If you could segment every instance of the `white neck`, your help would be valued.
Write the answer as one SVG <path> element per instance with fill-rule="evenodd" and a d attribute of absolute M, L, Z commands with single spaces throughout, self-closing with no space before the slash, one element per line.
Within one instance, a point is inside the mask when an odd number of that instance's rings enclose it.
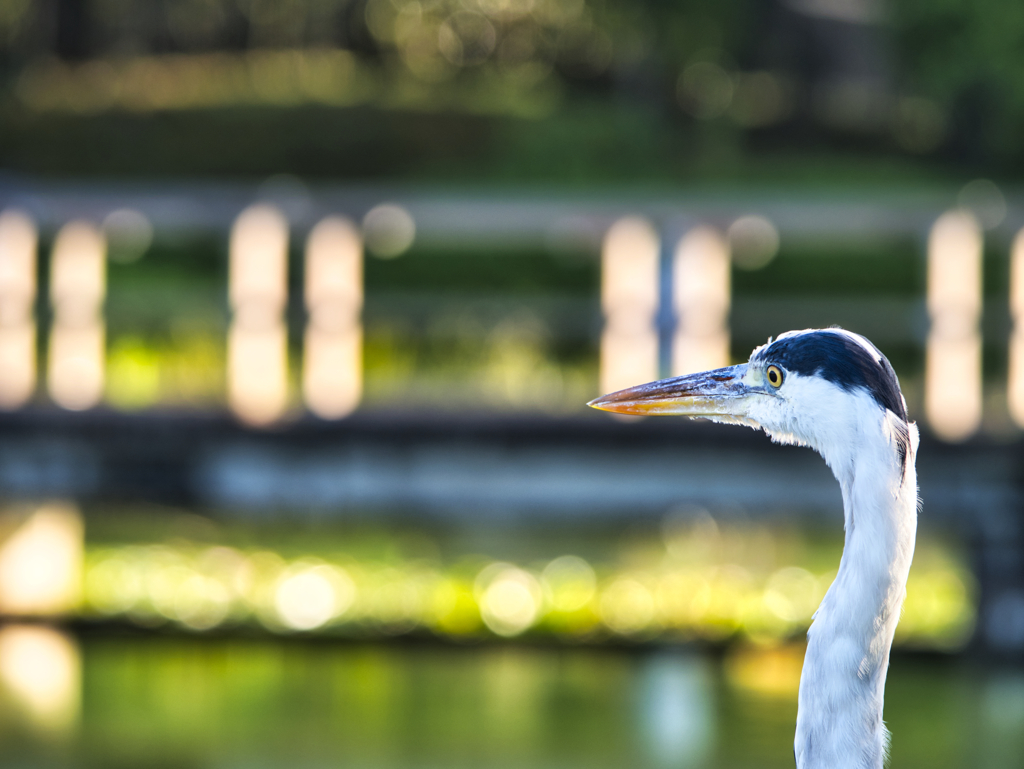
<path fill-rule="evenodd" d="M 842 486 L 846 533 L 844 550 L 838 574 L 818 609 L 810 629 L 800 686 L 795 748 L 797 769 L 882 769 L 889 738 L 882 719 L 884 687 L 890 648 L 902 605 L 915 542 L 917 513 L 916 456 L 916 428 L 911 424 L 912 448 L 906 458 L 906 474 L 902 474 L 891 437 L 885 433 L 888 423 L 883 421 L 882 429 L 868 442 L 864 434 L 844 445 L 818 446 Z M 856 454 L 848 447 L 858 445 Z"/>

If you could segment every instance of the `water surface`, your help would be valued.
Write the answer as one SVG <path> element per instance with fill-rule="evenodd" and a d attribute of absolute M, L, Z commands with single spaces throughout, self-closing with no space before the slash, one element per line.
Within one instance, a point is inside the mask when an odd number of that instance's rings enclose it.
<path fill-rule="evenodd" d="M 710 655 L 681 649 L 637 650 L 484 645 L 463 647 L 405 643 L 363 644 L 279 639 L 64 636 L 66 661 L 36 658 L 37 683 L 4 667 L 5 692 L 0 713 L 4 767 L 117 767 L 183 769 L 195 767 L 364 767 L 368 769 L 483 769 L 603 767 L 755 768 L 791 767 L 798 650 Z M 988 668 L 960 659 L 900 655 L 894 659 L 889 680 L 886 716 L 893 733 L 892 767 L 1012 767 L 1024 758 L 1024 676 L 1019 671 Z M 70 671 L 63 685 L 53 677 L 60 670 Z"/>

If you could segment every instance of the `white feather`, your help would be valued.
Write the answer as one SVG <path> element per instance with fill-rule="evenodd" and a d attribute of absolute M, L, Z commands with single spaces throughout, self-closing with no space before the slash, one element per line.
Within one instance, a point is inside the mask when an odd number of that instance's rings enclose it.
<path fill-rule="evenodd" d="M 891 644 L 905 595 L 905 587 L 913 555 L 917 520 L 917 489 L 915 465 L 918 437 L 915 425 L 909 425 L 910 445 L 904 464 L 899 460 L 897 415 L 883 409 L 864 389 L 846 390 L 820 377 L 788 373 L 775 398 L 758 399 L 747 414 L 777 441 L 810 445 L 824 457 L 842 487 L 846 535 L 839 572 L 813 618 L 800 685 L 795 748 L 797 769 L 877 769 L 884 765 L 889 736 L 882 719 L 885 680 Z"/>

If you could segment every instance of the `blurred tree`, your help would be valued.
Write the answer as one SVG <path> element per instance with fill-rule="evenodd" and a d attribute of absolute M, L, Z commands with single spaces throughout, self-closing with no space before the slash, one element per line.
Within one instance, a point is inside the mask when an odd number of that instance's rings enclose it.
<path fill-rule="evenodd" d="M 834 157 L 852 175 L 863 173 L 862 160 L 871 157 L 904 173 L 921 157 L 1005 171 L 1024 160 L 1016 139 L 1024 111 L 1024 7 L 998 0 L 894 0 L 887 6 L 871 0 L 689 0 L 261 0 L 8 0 L 0 5 L 0 164 L 11 170 L 66 173 L 297 173 L 314 175 L 577 180 L 721 177 L 753 172 L 759 158 Z"/>
<path fill-rule="evenodd" d="M 901 72 L 907 89 L 933 99 L 947 115 L 950 128 L 949 152 L 954 159 L 974 164 L 981 163 L 991 165 L 1010 159 L 1018 169 L 1024 158 L 1024 152 L 1019 139 L 1024 120 L 1024 5 L 1002 0 L 899 0 L 891 6 L 891 22 L 901 62 Z"/>

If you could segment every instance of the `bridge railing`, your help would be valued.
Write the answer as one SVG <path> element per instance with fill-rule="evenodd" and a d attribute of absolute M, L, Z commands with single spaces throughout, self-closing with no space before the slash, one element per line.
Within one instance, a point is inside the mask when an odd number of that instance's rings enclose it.
<path fill-rule="evenodd" d="M 598 390 L 606 391 L 654 378 L 729 364 L 732 261 L 768 260 L 787 238 L 909 237 L 922 244 L 927 260 L 927 333 L 924 345 L 923 412 L 932 431 L 946 440 L 962 440 L 980 429 L 983 408 L 982 343 L 984 215 L 950 205 L 942 195 L 821 199 L 755 195 L 745 199 L 629 198 L 620 199 L 487 197 L 344 188 L 304 194 L 301 206 L 287 197 L 261 197 L 244 188 L 73 188 L 7 188 L 0 195 L 0 408 L 17 409 L 43 387 L 53 402 L 66 409 L 88 409 L 103 400 L 105 364 L 104 292 L 106 240 L 99 222 L 125 210 L 158 229 L 211 231 L 225 238 L 229 259 L 227 294 L 230 311 L 225 374 L 227 403 L 244 422 L 264 426 L 280 418 L 290 404 L 286 319 L 289 244 L 301 240 L 306 318 L 300 378 L 304 406 L 326 420 L 345 416 L 358 406 L 363 391 L 362 330 L 364 240 L 375 250 L 403 250 L 415 239 L 444 244 L 473 243 L 485 248 L 550 241 L 553 235 L 585 241 L 600 259 L 602 313 Z M 1008 345 L 1007 411 L 1018 424 L 1024 424 L 1024 237 L 1018 235 L 1010 248 L 1009 305 L 1014 326 Z M 40 255 L 48 277 L 51 318 L 45 345 L 36 342 L 36 279 Z M 1000 249 L 1023 217 L 1012 205 L 1002 227 L 989 235 Z M 49 254 L 39 255 L 39 228 L 56 233 Z M 36 349 L 46 349 L 45 365 L 37 358 Z"/>

